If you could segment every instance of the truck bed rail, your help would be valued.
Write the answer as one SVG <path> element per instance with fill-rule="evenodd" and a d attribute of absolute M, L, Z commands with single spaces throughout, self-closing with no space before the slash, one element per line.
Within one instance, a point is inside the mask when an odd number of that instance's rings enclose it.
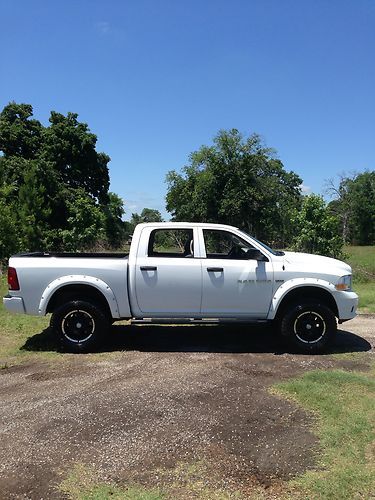
<path fill-rule="evenodd" d="M 38 252 L 29 252 L 21 253 L 11 256 L 14 257 L 31 257 L 38 258 L 49 257 L 72 258 L 123 258 L 128 257 L 128 253 L 113 252 L 109 253 L 105 252 L 96 253 L 86 252 L 76 252 L 78 253 L 70 252 Z"/>

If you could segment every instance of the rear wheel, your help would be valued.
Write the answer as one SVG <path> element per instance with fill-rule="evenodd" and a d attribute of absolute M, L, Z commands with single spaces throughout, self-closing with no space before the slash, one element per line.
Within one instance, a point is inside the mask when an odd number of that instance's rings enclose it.
<path fill-rule="evenodd" d="M 298 304 L 294 304 L 291 308 L 286 311 L 281 321 L 281 333 L 289 342 L 293 346 L 301 352 L 308 353 L 319 353 L 324 351 L 333 341 L 337 328 L 336 319 L 334 314 L 329 308 L 317 301 L 311 300 L 307 300 Z"/>
<path fill-rule="evenodd" d="M 96 305 L 90 302 L 79 300 L 72 300 L 57 308 L 52 316 L 51 325 L 59 336 L 64 347 L 71 352 L 87 352 L 97 344 L 109 327 L 109 322 L 103 311 Z"/>

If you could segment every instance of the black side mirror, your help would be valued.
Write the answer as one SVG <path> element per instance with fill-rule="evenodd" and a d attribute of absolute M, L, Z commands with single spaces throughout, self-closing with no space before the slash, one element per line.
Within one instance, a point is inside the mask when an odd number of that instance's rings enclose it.
<path fill-rule="evenodd" d="M 254 248 L 252 249 L 248 249 L 247 252 L 247 259 L 250 260 L 256 260 L 262 262 L 267 262 L 270 260 L 259 250 Z"/>

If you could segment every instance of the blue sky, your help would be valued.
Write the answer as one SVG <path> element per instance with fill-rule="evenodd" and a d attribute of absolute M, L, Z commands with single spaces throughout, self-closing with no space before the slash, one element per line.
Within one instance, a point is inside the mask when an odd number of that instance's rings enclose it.
<path fill-rule="evenodd" d="M 236 128 L 245 134 L 256 132 L 262 135 L 268 146 L 275 148 L 286 169 L 296 171 L 302 178 L 307 189 L 321 194 L 325 179 L 344 171 L 375 169 L 375 0 L 369 0 L 184 0 L 102 0 L 52 2 L 37 0 L 19 0 L 15 2 L 0 0 L 1 27 L 0 32 L 0 108 L 11 100 L 30 103 L 34 108 L 34 116 L 46 124 L 51 110 L 62 112 L 75 111 L 98 137 L 98 149 L 110 155 L 111 190 L 121 195 L 126 203 L 127 215 L 146 206 L 164 211 L 165 175 L 171 169 L 179 170 L 187 161 L 189 153 L 210 142 L 220 128 Z"/>

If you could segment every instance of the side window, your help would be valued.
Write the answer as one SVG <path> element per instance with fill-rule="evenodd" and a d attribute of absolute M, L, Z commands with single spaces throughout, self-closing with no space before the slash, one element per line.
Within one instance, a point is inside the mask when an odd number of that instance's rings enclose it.
<path fill-rule="evenodd" d="M 206 257 L 209 259 L 223 259 L 246 260 L 253 258 L 252 253 L 257 250 L 249 243 L 232 233 L 226 231 L 212 230 L 208 230 L 204 229 L 203 231 L 206 251 Z"/>
<path fill-rule="evenodd" d="M 156 229 L 151 232 L 148 247 L 148 256 L 157 257 L 170 257 L 191 258 L 194 256 L 193 241 L 193 229 Z"/>

